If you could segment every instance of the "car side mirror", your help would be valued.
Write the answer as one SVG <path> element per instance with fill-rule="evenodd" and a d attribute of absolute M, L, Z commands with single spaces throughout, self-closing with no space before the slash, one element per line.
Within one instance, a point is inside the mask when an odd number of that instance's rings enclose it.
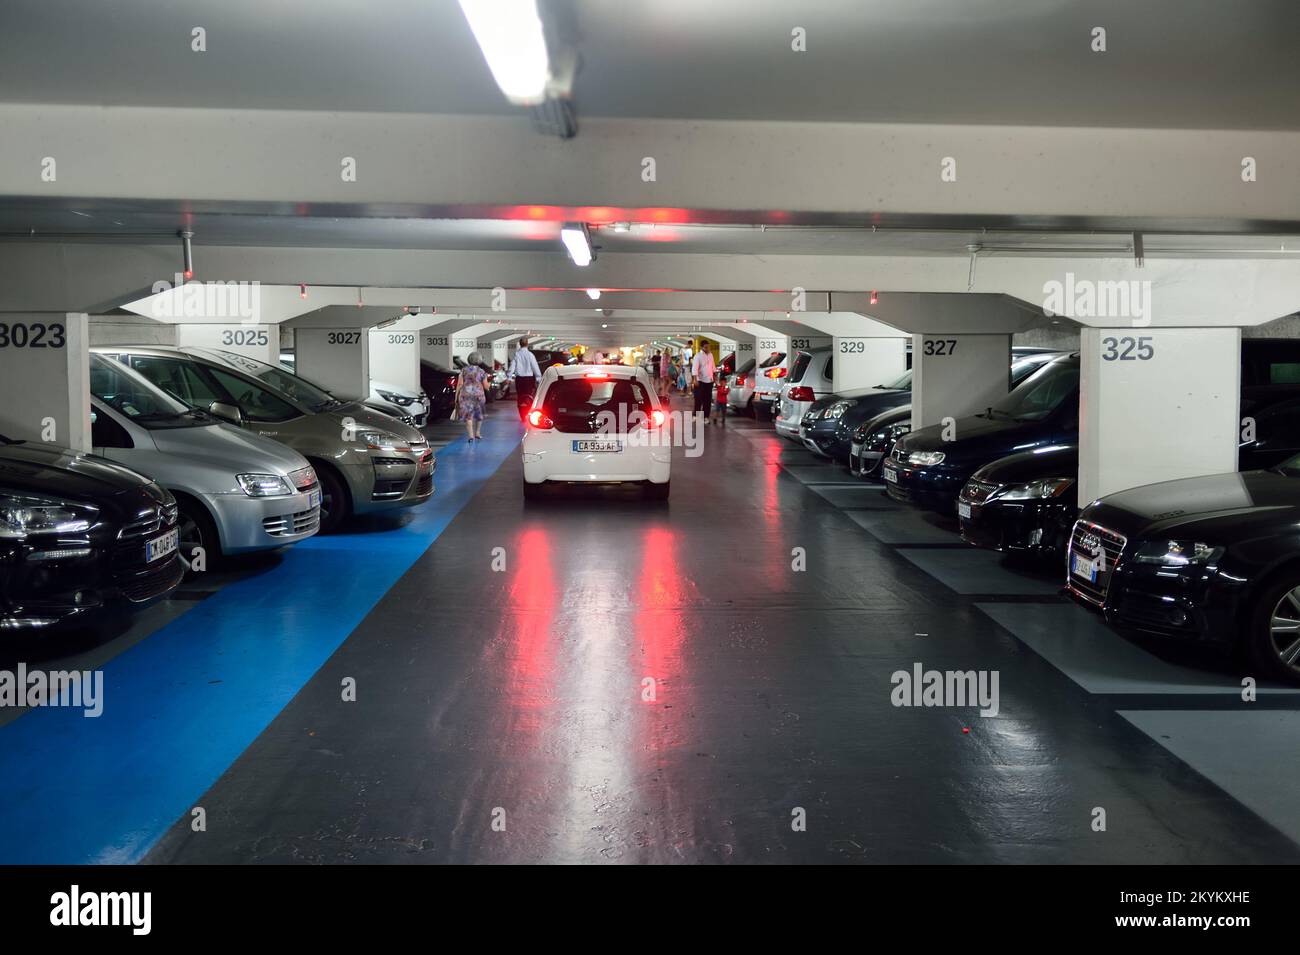
<path fill-rule="evenodd" d="M 212 401 L 207 409 L 210 414 L 219 419 L 235 425 L 242 425 L 244 419 L 241 411 L 238 406 L 219 401 Z"/>

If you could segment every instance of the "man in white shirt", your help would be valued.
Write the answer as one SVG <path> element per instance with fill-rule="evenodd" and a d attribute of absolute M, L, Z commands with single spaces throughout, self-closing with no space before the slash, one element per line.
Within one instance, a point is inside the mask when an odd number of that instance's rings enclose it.
<path fill-rule="evenodd" d="M 522 338 L 511 363 L 511 375 L 515 382 L 517 404 L 521 420 L 525 418 L 532 404 L 541 374 L 540 367 L 535 357 L 528 347 L 528 338 Z"/>
<path fill-rule="evenodd" d="M 708 343 L 702 343 L 691 362 L 691 373 L 694 383 L 694 402 L 693 413 L 704 415 L 704 425 L 708 424 L 711 407 L 715 365 Z"/>

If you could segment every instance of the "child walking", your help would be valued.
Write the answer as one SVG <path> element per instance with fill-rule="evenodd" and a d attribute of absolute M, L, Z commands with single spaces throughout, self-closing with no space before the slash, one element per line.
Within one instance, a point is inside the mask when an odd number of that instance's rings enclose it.
<path fill-rule="evenodd" d="M 714 387 L 714 398 L 713 417 L 716 422 L 725 428 L 726 421 L 729 389 L 726 378 L 720 376 Z"/>

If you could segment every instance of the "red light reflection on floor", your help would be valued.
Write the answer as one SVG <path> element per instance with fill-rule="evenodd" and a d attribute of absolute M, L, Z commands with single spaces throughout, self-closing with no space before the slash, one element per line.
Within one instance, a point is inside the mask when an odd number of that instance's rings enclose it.
<path fill-rule="evenodd" d="M 638 608 L 635 619 L 634 663 L 641 682 L 647 677 L 655 681 L 654 701 L 646 700 L 644 683 L 640 683 L 642 705 L 651 719 L 644 745 L 648 750 L 661 751 L 679 745 L 679 726 L 689 710 L 686 692 L 688 685 L 682 654 L 686 626 L 684 611 L 691 587 L 683 578 L 677 557 L 681 543 L 671 529 L 661 527 L 647 529 L 643 538 L 642 565 L 637 588 Z"/>
<path fill-rule="evenodd" d="M 543 527 L 531 527 L 519 534 L 513 546 L 507 549 L 508 571 L 511 575 L 505 612 L 501 616 L 497 640 L 506 642 L 510 659 L 508 691 L 514 701 L 512 730 L 533 733 L 540 731 L 542 712 L 550 701 L 554 662 L 550 644 L 551 631 L 556 609 L 557 589 L 548 530 Z"/>

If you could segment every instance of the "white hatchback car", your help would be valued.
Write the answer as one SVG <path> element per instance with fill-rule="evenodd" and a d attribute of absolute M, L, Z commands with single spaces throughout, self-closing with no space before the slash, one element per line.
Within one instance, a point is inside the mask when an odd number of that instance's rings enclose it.
<path fill-rule="evenodd" d="M 671 445 L 666 409 L 660 406 L 651 377 L 641 368 L 619 365 L 553 365 L 544 372 L 526 419 L 527 429 L 522 441 L 525 499 L 537 498 L 546 483 L 641 483 L 648 498 L 663 500 L 669 496 Z"/>

